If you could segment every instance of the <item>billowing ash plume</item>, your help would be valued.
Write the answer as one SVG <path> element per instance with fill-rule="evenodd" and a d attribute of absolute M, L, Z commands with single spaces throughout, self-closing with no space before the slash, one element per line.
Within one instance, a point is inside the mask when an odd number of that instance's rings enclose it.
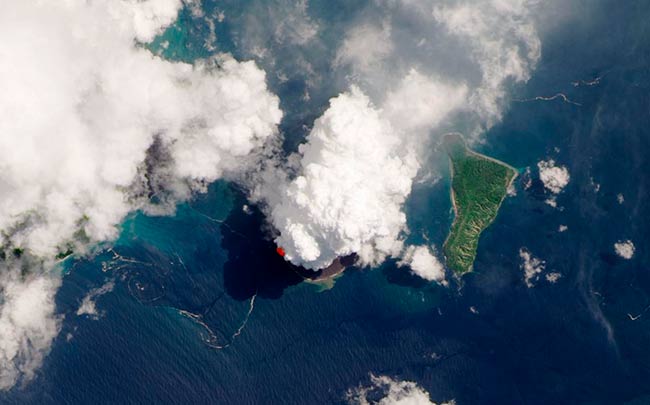
<path fill-rule="evenodd" d="M 402 243 L 396 238 L 405 225 L 406 219 L 400 208 L 408 194 L 417 169 L 413 153 L 400 148 L 401 141 L 390 124 L 359 89 L 353 87 L 349 93 L 345 93 L 332 100 L 330 107 L 316 122 L 308 138 L 308 142 L 300 147 L 300 175 L 285 185 L 279 201 L 271 201 L 271 219 L 280 232 L 277 242 L 287 252 L 285 257 L 293 263 L 316 269 L 328 266 L 336 257 L 357 253 L 364 263 L 372 264 L 382 261 L 385 256 L 398 254 Z"/>
<path fill-rule="evenodd" d="M 191 192 L 218 178 L 232 176 L 256 165 L 257 150 L 274 135 L 281 116 L 278 99 L 267 90 L 264 73 L 251 62 L 241 63 L 224 54 L 192 65 L 167 61 L 153 55 L 144 45 L 175 20 L 182 0 L 127 0 L 99 1 L 71 0 L 67 1 L 6 1 L 0 14 L 0 124 L 0 241 L 3 259 L 0 264 L 0 388 L 8 388 L 22 377 L 30 378 L 59 330 L 53 299 L 60 279 L 53 269 L 55 255 L 70 249 L 82 253 L 95 243 L 116 238 L 123 216 L 136 209 L 169 210 L 175 202 L 189 197 Z"/>
<path fill-rule="evenodd" d="M 410 192 L 413 181 L 426 158 L 432 135 L 440 135 L 462 116 L 465 131 L 475 136 L 500 118 L 508 83 L 526 81 L 540 56 L 540 43 L 529 15 L 527 2 L 514 0 L 439 2 L 424 0 L 386 0 L 376 2 L 360 15 L 341 42 L 332 66 L 346 73 L 350 89 L 331 100 L 329 107 L 315 122 L 304 144 L 289 158 L 290 166 L 286 173 L 265 173 L 263 183 L 253 194 L 255 198 L 266 201 L 269 218 L 278 233 L 276 240 L 292 263 L 313 269 L 329 265 L 336 257 L 358 252 L 362 265 L 375 265 L 389 256 L 398 257 L 404 253 L 403 242 L 408 232 L 403 205 Z"/>

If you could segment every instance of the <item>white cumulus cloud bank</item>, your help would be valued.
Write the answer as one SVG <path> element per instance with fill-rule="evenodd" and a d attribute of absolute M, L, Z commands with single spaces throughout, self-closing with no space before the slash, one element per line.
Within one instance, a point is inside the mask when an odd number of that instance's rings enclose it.
<path fill-rule="evenodd" d="M 568 184 L 570 180 L 570 175 L 568 169 L 564 166 L 558 166 L 552 158 L 546 161 L 541 161 L 537 163 L 540 178 L 545 188 L 554 194 L 559 194 Z"/>
<path fill-rule="evenodd" d="M 329 108 L 316 121 L 304 144 L 289 159 L 289 168 L 276 170 L 263 176 L 267 184 L 258 185 L 252 197 L 265 202 L 270 220 L 277 231 L 276 243 L 286 251 L 286 259 L 297 265 L 317 269 L 329 265 L 337 257 L 358 253 L 361 265 L 375 265 L 389 256 L 400 257 L 405 253 L 404 241 L 408 231 L 403 205 L 410 193 L 413 182 L 427 155 L 431 142 L 431 132 L 442 128 L 459 113 L 470 114 L 482 129 L 500 118 L 507 82 L 525 81 L 539 58 L 539 40 L 528 14 L 527 1 L 464 1 L 440 5 L 427 1 L 393 1 L 379 2 L 384 19 L 364 19 L 349 29 L 338 50 L 333 66 L 338 69 L 348 67 L 352 73 L 349 77 L 350 88 L 331 100 Z M 438 38 L 437 45 L 448 43 L 452 49 L 420 49 L 421 36 Z M 462 54 L 462 70 L 454 63 L 444 66 L 445 52 Z M 410 20 L 413 24 L 392 25 L 392 17 Z M 408 33 L 409 43 L 404 42 L 404 29 L 417 26 L 420 31 Z M 439 277 L 429 270 L 425 277 Z M 470 72 L 465 76 L 458 70 Z M 409 53 L 410 46 L 417 50 Z"/>
<path fill-rule="evenodd" d="M 534 287 L 535 283 L 539 278 L 540 274 L 545 270 L 546 265 L 545 261 L 537 257 L 533 256 L 531 252 L 527 248 L 522 247 L 519 251 L 519 255 L 521 260 L 520 268 L 524 271 L 524 281 L 528 288 Z"/>
<path fill-rule="evenodd" d="M 430 398 L 429 393 L 415 383 L 410 381 L 402 381 L 396 380 L 387 376 L 379 376 L 371 375 L 371 386 L 360 386 L 354 389 L 349 390 L 347 394 L 347 399 L 349 404 L 364 405 L 374 404 L 379 405 L 437 405 Z M 452 400 L 452 401 L 439 404 L 441 405 L 452 405 L 456 402 Z"/>
<path fill-rule="evenodd" d="M 182 0 L 46 1 L 4 1 L 0 22 L 0 156 L 0 245 L 8 252 L 18 247 L 24 250 L 23 258 L 15 259 L 12 255 L 0 264 L 0 388 L 7 388 L 22 377 L 30 379 L 59 329 L 53 299 L 60 279 L 51 271 L 55 254 L 71 247 L 80 254 L 94 244 L 117 237 L 121 220 L 133 209 L 169 211 L 176 201 L 188 198 L 192 191 L 217 178 L 235 176 L 255 164 L 258 149 L 274 135 L 281 116 L 278 99 L 267 90 L 264 73 L 251 62 L 239 62 L 226 54 L 192 64 L 167 61 L 150 53 L 144 45 L 175 20 Z M 31 260 L 26 274 L 17 262 Z M 161 203 L 155 208 L 150 197 Z"/>
<path fill-rule="evenodd" d="M 28 380 L 33 378 L 35 371 L 40 365 L 44 357 L 48 353 L 52 341 L 58 333 L 60 324 L 60 318 L 54 315 L 55 309 L 54 296 L 60 283 L 58 278 L 45 275 L 35 275 L 22 278 L 17 270 L 9 272 L 5 271 L 1 276 L 3 302 L 0 308 L 0 389 L 7 389 L 14 385 L 21 376 Z"/>
<path fill-rule="evenodd" d="M 408 265 L 414 274 L 428 281 L 434 281 L 445 284 L 445 274 L 444 267 L 428 246 L 409 246 L 404 253 L 402 259 L 399 263 L 400 266 Z"/>
<path fill-rule="evenodd" d="M 623 241 L 619 241 L 614 244 L 614 249 L 617 255 L 622 258 L 628 260 L 633 258 L 636 249 L 635 246 L 631 240 L 625 240 Z"/>

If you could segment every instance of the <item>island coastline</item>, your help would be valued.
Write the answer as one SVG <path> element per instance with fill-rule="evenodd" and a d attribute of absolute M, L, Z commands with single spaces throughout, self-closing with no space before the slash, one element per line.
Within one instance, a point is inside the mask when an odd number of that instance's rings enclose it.
<path fill-rule="evenodd" d="M 463 274 L 472 271 L 479 239 L 482 232 L 492 224 L 511 186 L 518 175 L 517 169 L 497 159 L 481 154 L 470 149 L 461 134 L 456 133 L 445 135 L 444 141 L 448 152 L 451 178 L 450 197 L 454 213 L 454 217 L 449 234 L 444 242 L 443 247 L 448 266 L 457 274 Z M 463 173 L 464 178 L 460 179 L 453 165 L 473 166 L 471 168 L 479 173 Z M 464 203 L 460 204 L 456 189 L 461 182 L 463 186 Z M 466 217 L 474 217 L 469 223 L 465 223 Z M 500 177 L 504 177 L 504 183 L 499 184 Z"/>

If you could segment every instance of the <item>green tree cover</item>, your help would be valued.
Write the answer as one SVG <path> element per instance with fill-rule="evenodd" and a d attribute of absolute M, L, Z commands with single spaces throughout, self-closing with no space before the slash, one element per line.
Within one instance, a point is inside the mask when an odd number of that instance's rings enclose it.
<path fill-rule="evenodd" d="M 443 247 L 448 266 L 459 275 L 471 271 L 475 258 L 481 233 L 493 222 L 506 195 L 509 186 L 517 174 L 515 169 L 501 162 L 476 153 L 467 148 L 461 135 L 455 134 L 445 136 L 445 144 L 450 158 L 452 171 L 452 200 L 455 210 L 455 217 L 451 227 L 450 233 Z"/>

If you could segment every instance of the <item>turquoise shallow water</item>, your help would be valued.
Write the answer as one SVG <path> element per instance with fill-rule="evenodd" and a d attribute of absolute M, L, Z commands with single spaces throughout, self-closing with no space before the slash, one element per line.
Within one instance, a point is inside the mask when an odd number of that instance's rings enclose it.
<path fill-rule="evenodd" d="M 544 38 L 544 57 L 529 84 L 514 91 L 514 100 L 563 92 L 580 106 L 559 101 L 512 103 L 502 122 L 490 131 L 476 150 L 523 169 L 549 157 L 569 167 L 572 181 L 558 200 L 561 210 L 550 207 L 538 179 L 525 189 L 526 175 L 517 180 L 517 196 L 506 199 L 497 220 L 482 236 L 474 272 L 447 288 L 426 284 L 390 262 L 375 270 L 349 270 L 329 289 L 304 283 L 288 271 L 261 230 L 263 222 L 260 212 L 244 213 L 244 197 L 234 186 L 221 182 L 211 186 L 208 193 L 179 208 L 175 217 L 148 217 L 137 213 L 125 221 L 123 234 L 112 249 L 91 259 L 74 262 L 57 297 L 57 308 L 65 317 L 62 330 L 34 383 L 0 395 L 1 403 L 284 403 L 342 403 L 347 389 L 368 381 L 370 372 L 416 381 L 437 401 L 455 398 L 458 404 L 578 404 L 647 403 L 649 388 L 650 290 L 648 243 L 649 138 L 650 80 L 647 23 L 650 11 L 644 2 L 617 3 L 602 2 L 583 20 Z M 443 178 L 416 185 L 407 204 L 412 243 L 428 240 L 440 247 L 451 221 L 446 159 L 435 152 L 431 159 Z M 281 96 L 288 115 L 282 129 L 290 134 L 285 145 L 290 151 L 304 134 L 295 128 L 319 113 L 328 97 L 338 91 L 336 83 L 324 89 L 306 105 L 298 103 L 305 84 L 297 80 L 281 83 L 269 75 L 272 88 Z M 206 29 L 186 11 L 178 28 L 166 38 L 179 44 L 166 56 L 190 60 L 207 52 L 201 45 Z M 236 16 L 248 7 L 263 7 L 262 2 L 205 2 L 204 8 L 223 8 L 232 21 L 217 30 L 219 45 L 243 58 Z M 523 246 L 546 261 L 547 270 L 563 274 L 555 285 L 540 279 L 534 289 L 525 287 L 518 252 Z M 84 294 L 114 279 L 115 290 L 96 299 L 101 316 L 97 321 L 74 314 Z M 622 238 L 635 240 L 637 251 L 633 261 L 625 261 L 613 255 L 612 244 Z M 316 4 L 314 10 L 324 21 L 345 20 L 342 15 L 352 11 Z M 573 86 L 570 82 L 603 76 L 597 86 Z M 625 204 L 616 203 L 617 193 L 625 195 Z M 569 226 L 565 233 L 556 232 L 560 224 Z M 633 322 L 627 314 L 643 315 Z"/>

